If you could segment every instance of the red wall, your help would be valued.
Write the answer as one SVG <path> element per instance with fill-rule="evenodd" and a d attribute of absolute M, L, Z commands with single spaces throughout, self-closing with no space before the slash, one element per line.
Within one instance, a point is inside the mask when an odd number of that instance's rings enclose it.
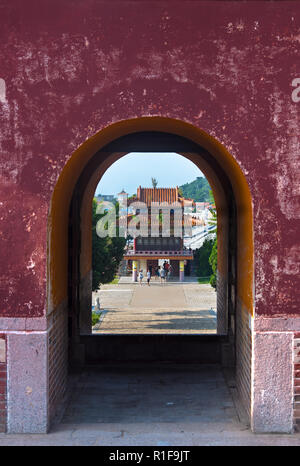
<path fill-rule="evenodd" d="M 1 279 L 0 316 L 43 316 L 46 306 L 46 244 L 47 216 L 52 191 L 62 168 L 75 149 L 96 132 L 113 122 L 134 117 L 157 115 L 179 119 L 190 123 L 206 131 L 223 143 L 239 163 L 248 181 L 253 196 L 255 253 L 256 314 L 295 315 L 299 312 L 299 195 L 299 118 L 300 103 L 292 102 L 292 80 L 300 76 L 299 63 L 300 32 L 299 25 L 300 6 L 298 2 L 163 1 L 31 0 L 2 0 L 0 7 L 0 77 L 6 82 L 6 100 L 0 101 L 0 159 Z"/>

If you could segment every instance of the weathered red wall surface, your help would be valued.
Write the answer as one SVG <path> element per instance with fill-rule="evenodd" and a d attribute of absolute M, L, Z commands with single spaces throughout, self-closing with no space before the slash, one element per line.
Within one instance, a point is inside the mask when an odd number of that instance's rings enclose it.
<path fill-rule="evenodd" d="M 299 20 L 300 2 L 144 1 L 51 0 L 35 1 L 0 0 L 1 76 L 6 82 L 6 100 L 0 101 L 1 207 L 1 287 L 0 316 L 41 316 L 46 309 L 46 247 L 47 217 L 51 195 L 62 168 L 74 150 L 88 138 L 110 123 L 129 118 L 160 115 L 186 121 L 206 131 L 223 143 L 239 163 L 248 181 L 252 193 L 254 210 L 256 313 L 268 315 L 299 314 L 299 174 L 299 104 L 292 101 L 292 80 L 300 75 L 299 62 L 300 35 Z"/>

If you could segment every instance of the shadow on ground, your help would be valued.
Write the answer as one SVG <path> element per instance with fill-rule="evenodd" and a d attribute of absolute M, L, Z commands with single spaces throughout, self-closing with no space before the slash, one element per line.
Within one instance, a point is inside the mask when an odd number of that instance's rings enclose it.
<path fill-rule="evenodd" d="M 219 366 L 200 366 L 196 367 L 161 365 L 154 367 L 146 365 L 131 367 L 107 367 L 86 369 L 81 373 L 75 386 L 72 390 L 72 394 L 63 418 L 62 423 L 109 423 L 178 423 L 182 422 L 195 423 L 202 423 L 233 424 L 239 423 L 230 392 Z"/>
<path fill-rule="evenodd" d="M 209 310 L 201 310 L 155 311 L 148 312 L 146 309 L 142 311 L 131 309 L 129 314 L 126 309 L 126 320 L 122 320 L 121 316 L 123 311 L 118 309 L 110 309 L 104 311 L 105 313 L 101 321 L 93 327 L 93 333 L 101 334 L 118 333 L 130 333 L 134 332 L 147 333 L 171 333 L 175 331 L 182 333 L 194 332 L 198 334 L 210 332 L 216 332 L 217 319 L 215 311 Z M 117 319 L 113 316 L 118 315 Z"/>

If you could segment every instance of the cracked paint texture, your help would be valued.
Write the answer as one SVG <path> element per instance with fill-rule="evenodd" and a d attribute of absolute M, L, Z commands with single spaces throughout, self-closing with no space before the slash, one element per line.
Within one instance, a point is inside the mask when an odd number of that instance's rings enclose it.
<path fill-rule="evenodd" d="M 145 116 L 161 116 L 182 120 L 202 129 L 222 143 L 238 162 L 248 182 L 253 197 L 255 269 L 255 312 L 264 316 L 299 315 L 299 282 L 300 166 L 299 118 L 300 104 L 292 101 L 292 81 L 300 75 L 299 63 L 300 31 L 299 19 L 300 5 L 296 2 L 148 1 L 44 0 L 42 9 L 32 0 L 14 2 L 2 0 L 0 4 L 1 69 L 0 125 L 0 175 L 1 265 L 0 316 L 39 317 L 46 313 L 47 219 L 52 192 L 63 167 L 77 148 L 98 131 L 116 121 Z"/>

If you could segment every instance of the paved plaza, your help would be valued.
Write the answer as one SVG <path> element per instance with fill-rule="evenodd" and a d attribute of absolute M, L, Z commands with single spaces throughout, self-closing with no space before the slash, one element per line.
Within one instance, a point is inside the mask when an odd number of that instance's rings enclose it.
<path fill-rule="evenodd" d="M 216 293 L 209 284 L 199 284 L 195 278 L 182 283 L 175 281 L 171 281 L 161 284 L 159 280 L 152 279 L 149 287 L 145 281 L 142 285 L 133 282 L 125 276 L 119 283 L 114 285 L 110 284 L 102 286 L 99 292 L 93 293 L 93 302 L 99 297 L 102 312 L 100 322 L 94 326 L 93 333 L 126 334 L 162 334 L 182 333 L 197 334 L 201 333 L 210 334 L 216 333 Z"/>

